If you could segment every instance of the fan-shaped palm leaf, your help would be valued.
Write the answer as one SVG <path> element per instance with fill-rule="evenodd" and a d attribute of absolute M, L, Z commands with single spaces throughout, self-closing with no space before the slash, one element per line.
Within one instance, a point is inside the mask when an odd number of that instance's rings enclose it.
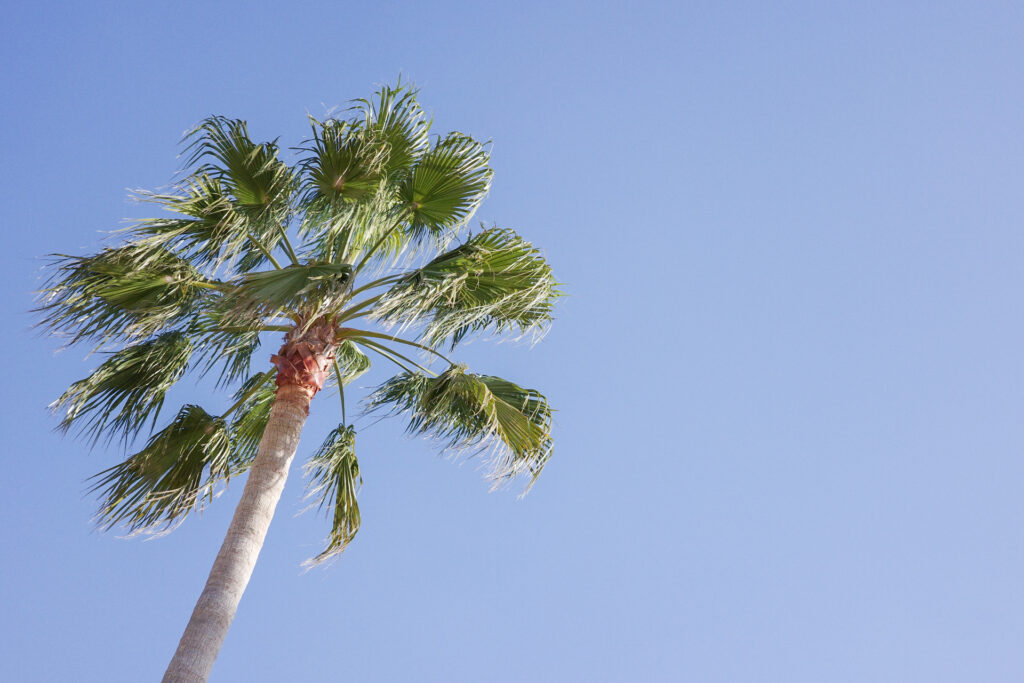
<path fill-rule="evenodd" d="M 76 424 L 97 440 L 104 431 L 110 436 L 120 433 L 127 437 L 133 436 L 145 427 L 147 419 L 155 420 L 163 403 L 165 394 L 185 372 L 194 346 L 182 332 L 176 331 L 163 334 L 153 339 L 114 353 L 88 377 L 73 383 L 65 393 L 50 406 L 55 411 L 65 411 L 60 427 L 66 431 Z"/>
<path fill-rule="evenodd" d="M 376 193 L 380 185 L 384 162 L 387 157 L 387 149 L 376 142 L 360 123 L 356 123 L 331 119 L 321 122 L 311 118 L 313 136 L 304 150 L 310 154 L 301 162 L 306 193 L 302 201 L 315 213 L 322 213 L 333 207 L 365 200 Z"/>
<path fill-rule="evenodd" d="M 378 303 L 374 315 L 385 322 L 412 324 L 422 319 L 428 321 L 423 336 L 432 346 L 450 338 L 453 347 L 469 332 L 492 328 L 498 333 L 515 328 L 521 333 L 542 329 L 551 321 L 554 300 L 558 294 L 550 266 L 535 248 L 512 231 L 497 228 L 484 231 L 472 237 L 463 244 L 441 255 L 397 281 Z"/>
<path fill-rule="evenodd" d="M 164 248 L 147 245 L 131 244 L 126 246 L 104 250 L 97 255 L 86 257 L 57 255 L 53 275 L 42 293 L 42 304 L 39 309 L 45 315 L 41 325 L 55 332 L 71 334 L 73 343 L 81 339 L 135 338 L 147 336 L 182 319 L 192 311 L 201 288 L 216 288 L 215 284 L 206 280 L 192 264 Z"/>
<path fill-rule="evenodd" d="M 247 218 L 236 210 L 231 198 L 219 179 L 200 174 L 186 179 L 180 187 L 180 194 L 160 194 L 137 191 L 137 196 L 143 200 L 159 204 L 170 211 L 186 218 L 161 218 L 143 220 L 131 230 L 153 243 L 166 245 L 197 264 L 219 263 L 239 256 L 250 237 L 250 230 Z"/>
<path fill-rule="evenodd" d="M 359 487 L 362 482 L 354 448 L 355 432 L 351 426 L 340 426 L 331 432 L 319 450 L 306 465 L 306 472 L 310 478 L 306 498 L 316 499 L 319 510 L 326 507 L 332 523 L 332 527 L 325 550 L 305 563 L 311 565 L 322 562 L 342 552 L 355 536 L 361 523 L 360 513 L 356 497 Z"/>
<path fill-rule="evenodd" d="M 330 308 L 332 304 L 337 303 L 348 289 L 352 266 L 347 264 L 313 263 L 302 265 L 292 265 L 281 269 L 248 273 L 241 278 L 235 288 L 226 299 L 227 303 L 246 319 L 251 319 L 253 313 L 272 317 L 283 311 L 299 312 L 309 318 Z"/>
<path fill-rule="evenodd" d="M 276 386 L 272 380 L 277 371 L 272 370 L 249 377 L 236 393 L 235 397 L 238 402 L 233 411 L 235 416 L 230 424 L 230 432 L 232 447 L 232 472 L 236 474 L 247 469 L 256 456 L 259 444 L 268 421 L 276 390 Z"/>
<path fill-rule="evenodd" d="M 490 156 L 481 144 L 461 133 L 451 133 L 420 157 L 408 178 L 399 186 L 399 194 L 408 213 L 410 230 L 417 236 L 428 234 L 439 237 L 469 220 L 489 189 L 492 172 L 488 165 Z"/>
<path fill-rule="evenodd" d="M 149 530 L 160 526 L 169 527 L 213 497 L 216 485 L 231 475 L 231 445 L 226 423 L 223 419 L 212 416 L 197 405 L 185 405 L 170 425 L 154 435 L 144 449 L 117 465 L 96 475 L 93 490 L 103 492 L 104 501 L 99 512 L 100 522 L 105 529 L 122 523 L 132 531 Z"/>
<path fill-rule="evenodd" d="M 409 416 L 408 432 L 415 434 L 430 434 L 446 442 L 446 448 L 492 452 L 490 476 L 496 480 L 508 479 L 527 472 L 535 479 L 550 456 L 552 445 L 551 436 L 551 411 L 545 398 L 536 391 L 522 388 L 498 377 L 467 373 L 465 366 L 454 365 L 437 377 L 409 372 L 398 375 L 379 387 L 370 400 L 370 409 L 387 409 L 393 414 L 405 414 Z"/>
<path fill-rule="evenodd" d="M 250 139 L 245 121 L 217 116 L 206 119 L 185 137 L 192 140 L 187 150 L 192 152 L 189 165 L 206 162 L 195 169 L 198 175 L 208 175 L 221 181 L 241 208 L 262 210 L 281 205 L 287 198 L 293 182 L 292 170 L 277 157 L 278 149 L 276 142 L 255 143 Z"/>
<path fill-rule="evenodd" d="M 387 176 L 404 175 L 408 169 L 428 149 L 430 124 L 416 98 L 417 92 L 413 87 L 400 85 L 393 88 L 384 85 L 371 100 L 355 100 L 362 105 L 366 116 L 365 127 L 387 148 L 387 159 L 383 170 Z"/>

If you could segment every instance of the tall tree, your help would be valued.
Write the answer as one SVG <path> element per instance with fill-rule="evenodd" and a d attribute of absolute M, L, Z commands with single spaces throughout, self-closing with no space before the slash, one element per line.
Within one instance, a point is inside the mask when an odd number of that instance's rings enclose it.
<path fill-rule="evenodd" d="M 531 485 L 551 455 L 551 410 L 542 394 L 494 376 L 476 374 L 445 356 L 469 335 L 483 332 L 533 336 L 547 329 L 558 292 L 551 270 L 539 251 L 512 231 L 490 226 L 471 234 L 466 227 L 489 188 L 492 175 L 486 146 L 458 131 L 433 138 L 413 88 L 384 87 L 368 100 L 356 100 L 343 116 L 310 121 L 312 133 L 291 165 L 280 159 L 277 142 L 253 142 L 244 121 L 211 116 L 186 136 L 187 168 L 169 193 L 140 193 L 140 198 L 169 211 L 162 217 L 143 220 L 128 228 L 121 243 L 89 256 L 55 255 L 39 309 L 45 330 L 97 348 L 107 357 L 91 375 L 72 384 L 53 404 L 64 430 L 77 430 L 95 442 L 120 438 L 128 448 L 145 429 L 152 432 L 139 451 L 93 478 L 102 527 L 165 532 L 208 503 L 228 480 L 248 472 L 244 491 L 205 586 L 163 680 L 206 681 L 253 569 L 281 494 L 313 396 L 326 387 L 339 393 L 341 421 L 307 463 L 310 495 L 327 511 L 332 524 L 325 549 L 309 562 L 318 563 L 341 553 L 361 525 L 356 494 L 361 482 L 353 429 L 345 416 L 345 387 L 368 370 L 375 356 L 400 370 L 365 398 L 365 410 L 408 417 L 408 432 L 439 436 L 447 449 L 485 454 L 495 483 L 524 476 Z M 214 371 L 220 387 L 235 387 L 234 404 L 219 416 L 190 403 L 157 429 L 166 392 L 186 374 Z M 268 333 L 284 333 L 284 344 L 255 371 L 251 365 Z"/>

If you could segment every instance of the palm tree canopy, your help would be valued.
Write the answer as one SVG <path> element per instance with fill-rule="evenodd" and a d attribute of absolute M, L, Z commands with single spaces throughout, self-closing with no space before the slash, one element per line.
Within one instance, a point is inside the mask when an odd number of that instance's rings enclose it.
<path fill-rule="evenodd" d="M 61 414 L 60 428 L 85 434 L 93 441 L 117 438 L 129 446 L 145 428 L 153 431 L 141 450 L 95 477 L 102 526 L 122 525 L 133 531 L 169 528 L 213 498 L 216 488 L 251 465 L 281 376 L 295 363 L 273 355 L 275 369 L 254 371 L 251 363 L 265 333 L 286 333 L 286 341 L 329 349 L 330 365 L 315 368 L 314 392 L 324 385 L 340 394 L 341 422 L 308 463 L 309 493 L 333 523 L 326 549 L 313 560 L 321 561 L 343 550 L 358 530 L 360 519 L 356 496 L 360 480 L 353 427 L 346 422 L 344 389 L 378 358 L 400 370 L 368 397 L 367 409 L 408 418 L 409 433 L 433 435 L 447 448 L 489 457 L 490 476 L 497 484 L 524 475 L 534 481 L 551 454 L 551 410 L 542 394 L 496 377 L 475 374 L 444 356 L 471 334 L 541 335 L 548 327 L 559 291 L 548 264 L 538 250 L 510 229 L 482 226 L 475 234 L 467 229 L 492 180 L 488 148 L 462 132 L 433 137 L 413 87 L 383 87 L 369 100 L 356 100 L 343 116 L 310 121 L 311 131 L 293 164 L 282 161 L 277 141 L 253 142 L 243 120 L 209 117 L 185 136 L 187 168 L 167 193 L 138 192 L 139 198 L 166 211 L 161 217 L 142 220 L 123 231 L 124 242 L 89 256 L 54 255 L 40 303 L 41 327 L 74 343 L 88 343 L 107 357 L 91 375 L 72 384 L 51 406 Z M 221 386 L 236 387 L 235 402 L 223 415 L 211 415 L 197 405 L 184 405 L 166 426 L 156 427 L 168 390 L 187 374 L 214 371 Z"/>

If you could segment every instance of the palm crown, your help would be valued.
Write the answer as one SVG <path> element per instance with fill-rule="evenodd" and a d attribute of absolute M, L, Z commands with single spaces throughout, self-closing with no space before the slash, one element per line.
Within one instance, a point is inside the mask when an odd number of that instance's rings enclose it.
<path fill-rule="evenodd" d="M 543 395 L 494 376 L 475 374 L 445 355 L 467 336 L 482 332 L 537 334 L 546 330 L 558 292 L 550 268 L 537 249 L 510 230 L 490 227 L 469 234 L 465 228 L 488 190 L 492 175 L 487 148 L 461 132 L 433 138 L 414 89 L 400 85 L 354 103 L 343 118 L 311 119 L 312 132 L 293 165 L 280 160 L 277 142 L 253 142 L 244 121 L 212 116 L 186 136 L 187 169 L 169 193 L 138 193 L 170 214 L 137 222 L 126 230 L 127 241 L 87 257 L 56 255 L 40 306 L 43 326 L 77 343 L 86 341 L 109 355 L 91 375 L 72 384 L 52 406 L 62 414 L 61 428 L 79 430 L 94 441 L 120 437 L 128 446 L 144 430 L 153 431 L 139 451 L 95 477 L 102 525 L 140 530 L 168 528 L 211 499 L 217 486 L 246 471 L 255 460 L 279 386 L 300 385 L 310 397 L 326 385 L 340 395 L 341 422 L 307 464 L 311 494 L 327 511 L 333 527 L 318 562 L 343 550 L 361 523 L 355 495 L 361 478 L 354 450 L 355 431 L 345 417 L 345 386 L 369 369 L 373 357 L 395 365 L 400 372 L 367 396 L 366 409 L 407 416 L 409 432 L 436 435 L 446 448 L 486 453 L 496 483 L 523 475 L 532 483 L 551 454 L 551 410 Z M 215 372 L 220 386 L 236 388 L 234 404 L 220 416 L 195 405 L 184 405 L 166 426 L 157 426 L 167 391 L 187 373 Z M 265 372 L 253 360 L 267 333 L 285 333 L 285 342 Z"/>

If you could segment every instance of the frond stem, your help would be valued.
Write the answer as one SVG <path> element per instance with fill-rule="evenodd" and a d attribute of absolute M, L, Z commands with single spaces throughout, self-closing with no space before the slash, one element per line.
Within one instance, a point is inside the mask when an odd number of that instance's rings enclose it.
<path fill-rule="evenodd" d="M 383 345 L 364 339 L 360 341 L 363 345 L 390 360 L 410 373 L 414 372 L 408 367 L 396 359 L 396 357 L 401 359 L 421 370 L 436 377 L 438 374 L 426 368 L 405 356 Z"/>
<path fill-rule="evenodd" d="M 271 370 L 264 373 L 265 377 L 247 392 L 223 414 L 221 416 L 222 420 L 244 404 L 257 390 L 262 388 L 267 382 L 271 378 L 276 374 L 276 370 Z"/>
<path fill-rule="evenodd" d="M 346 334 L 346 338 L 350 332 L 351 336 L 360 337 L 369 337 L 385 339 L 396 342 L 416 347 L 426 351 L 442 359 L 452 365 L 456 364 L 452 360 L 429 346 L 391 335 L 363 330 L 348 328 L 343 328 L 339 331 Z"/>
<path fill-rule="evenodd" d="M 363 257 L 353 271 L 353 278 L 359 273 L 366 264 L 370 258 L 392 233 L 399 228 L 400 223 L 396 223 L 393 227 L 386 231 L 382 236 Z"/>
<path fill-rule="evenodd" d="M 379 295 L 358 303 L 339 313 L 337 319 L 338 322 L 343 322 L 357 316 L 353 315 L 353 314 L 366 308 L 377 302 L 383 295 Z"/>
<path fill-rule="evenodd" d="M 333 363 L 334 371 L 338 385 L 339 394 L 341 406 L 342 420 L 342 424 L 347 424 L 345 399 L 344 394 L 344 385 L 343 385 L 341 373 L 338 361 L 336 359 Z"/>
<path fill-rule="evenodd" d="M 279 225 L 280 232 L 283 242 L 285 251 L 294 265 L 298 266 L 300 263 L 293 247 L 287 235 L 287 231 L 284 225 Z"/>
<path fill-rule="evenodd" d="M 257 248 L 272 264 L 277 269 L 283 269 L 279 262 L 275 259 L 269 250 L 257 239 L 250 233 L 247 234 L 250 240 Z"/>
<path fill-rule="evenodd" d="M 357 288 L 350 293 L 350 296 L 354 296 L 359 293 L 376 287 L 391 281 L 395 281 L 405 276 L 405 274 L 399 274 L 378 279 L 370 282 Z"/>

